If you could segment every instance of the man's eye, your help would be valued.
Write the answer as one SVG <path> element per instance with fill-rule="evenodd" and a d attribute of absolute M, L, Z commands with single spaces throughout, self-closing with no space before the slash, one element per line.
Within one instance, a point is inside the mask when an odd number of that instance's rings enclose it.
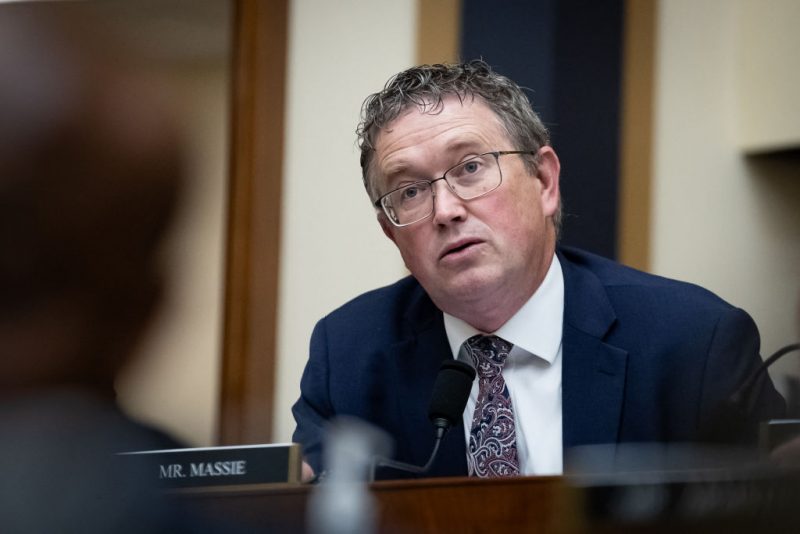
<path fill-rule="evenodd" d="M 402 190 L 402 200 L 409 200 L 414 198 L 420 193 L 419 187 L 415 186 L 410 186 Z"/>
<path fill-rule="evenodd" d="M 476 161 L 467 161 L 462 167 L 463 171 L 468 174 L 472 174 L 477 172 L 480 168 L 480 162 Z"/>

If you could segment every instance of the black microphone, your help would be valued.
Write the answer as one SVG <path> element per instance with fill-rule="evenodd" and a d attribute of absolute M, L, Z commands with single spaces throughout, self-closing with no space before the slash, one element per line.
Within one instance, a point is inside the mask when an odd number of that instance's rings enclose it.
<path fill-rule="evenodd" d="M 429 418 L 435 429 L 435 443 L 430 458 L 424 466 L 418 466 L 382 458 L 376 459 L 375 466 L 387 467 L 418 474 L 425 473 L 431 468 L 438 452 L 442 439 L 450 428 L 457 425 L 464 411 L 476 373 L 475 369 L 470 365 L 464 362 L 455 360 L 446 360 L 441 365 L 433 389 L 428 414 Z"/>

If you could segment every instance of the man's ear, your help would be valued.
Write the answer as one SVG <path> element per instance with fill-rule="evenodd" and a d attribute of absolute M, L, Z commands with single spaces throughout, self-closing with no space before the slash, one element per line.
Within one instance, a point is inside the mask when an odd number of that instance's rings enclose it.
<path fill-rule="evenodd" d="M 551 218 L 558 210 L 560 203 L 560 191 L 559 187 L 560 163 L 557 155 L 551 146 L 545 146 L 539 149 L 538 155 L 537 176 L 542 185 L 540 193 L 544 215 Z"/>
<path fill-rule="evenodd" d="M 396 243 L 394 235 L 395 227 L 388 221 L 383 213 L 377 212 L 377 218 L 379 223 L 385 235 L 394 243 Z"/>

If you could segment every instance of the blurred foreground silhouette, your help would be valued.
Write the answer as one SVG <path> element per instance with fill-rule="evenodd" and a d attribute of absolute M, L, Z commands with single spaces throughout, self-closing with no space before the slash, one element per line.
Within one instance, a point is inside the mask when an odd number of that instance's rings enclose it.
<path fill-rule="evenodd" d="M 121 451 L 179 446 L 171 437 L 130 420 L 116 408 L 113 387 L 114 376 L 132 355 L 162 296 L 159 244 L 176 207 L 182 177 L 180 140 L 167 112 L 158 84 L 140 71 L 103 36 L 89 2 L 33 3 L 0 5 L 0 348 L 0 532 L 170 532 L 199 529 L 150 489 L 150 474 L 130 471 L 113 454 Z"/>

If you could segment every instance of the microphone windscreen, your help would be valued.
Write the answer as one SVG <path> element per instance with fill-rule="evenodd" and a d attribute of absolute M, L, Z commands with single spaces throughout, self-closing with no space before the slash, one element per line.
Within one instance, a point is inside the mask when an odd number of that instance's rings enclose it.
<path fill-rule="evenodd" d="M 447 360 L 442 363 L 434 385 L 429 410 L 429 418 L 433 423 L 438 419 L 445 419 L 451 426 L 455 426 L 462 417 L 476 373 L 475 369 L 469 364 L 455 360 Z"/>

